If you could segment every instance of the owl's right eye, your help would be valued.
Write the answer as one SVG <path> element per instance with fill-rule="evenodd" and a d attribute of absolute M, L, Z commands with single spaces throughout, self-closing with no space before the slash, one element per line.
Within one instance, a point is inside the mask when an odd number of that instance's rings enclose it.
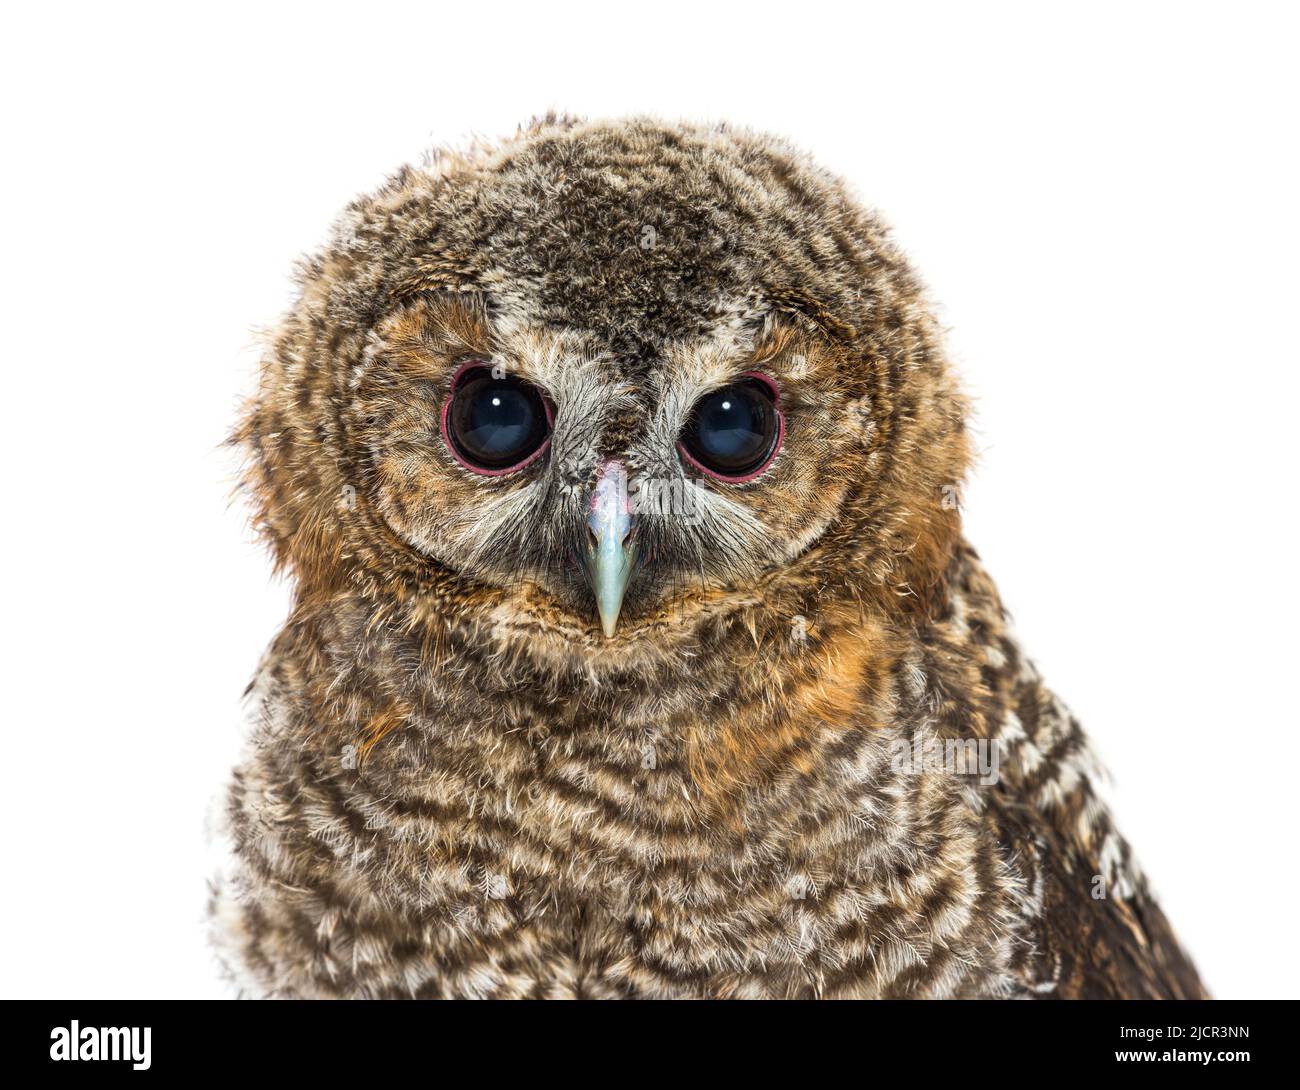
<path fill-rule="evenodd" d="M 454 458 L 467 468 L 480 475 L 497 476 L 517 471 L 540 456 L 549 442 L 552 417 L 550 407 L 537 388 L 513 376 L 495 374 L 487 365 L 476 362 L 462 368 L 453 381 L 451 395 L 443 409 L 441 424 L 443 438 Z"/>

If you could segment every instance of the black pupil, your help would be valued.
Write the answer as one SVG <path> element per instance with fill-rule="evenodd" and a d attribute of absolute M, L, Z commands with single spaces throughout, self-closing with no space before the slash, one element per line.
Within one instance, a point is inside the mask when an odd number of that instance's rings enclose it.
<path fill-rule="evenodd" d="M 760 468 L 770 455 L 777 436 L 777 414 L 770 390 L 760 381 L 751 379 L 723 388 L 704 397 L 696 406 L 684 437 L 685 444 L 692 457 L 711 470 L 727 476 L 743 476 Z"/>
<path fill-rule="evenodd" d="M 456 386 L 449 414 L 448 431 L 458 453 L 468 462 L 485 469 L 502 469 L 511 467 L 535 452 L 545 440 L 548 433 L 548 424 L 545 408 L 536 389 L 520 380 L 509 377 L 497 379 L 485 368 L 468 373 Z"/>

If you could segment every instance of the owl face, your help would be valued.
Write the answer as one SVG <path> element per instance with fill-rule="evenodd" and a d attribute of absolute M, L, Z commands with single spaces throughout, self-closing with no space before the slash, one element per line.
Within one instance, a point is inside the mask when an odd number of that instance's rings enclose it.
<path fill-rule="evenodd" d="M 924 599 L 957 533 L 950 497 L 965 468 L 964 404 L 947 375 L 937 337 L 914 280 L 877 221 L 857 207 L 838 183 L 781 143 L 748 134 L 643 121 L 592 124 L 543 121 L 500 147 L 441 157 L 348 208 L 325 251 L 303 267 L 301 298 L 281 328 L 238 437 L 253 454 L 248 480 L 259 500 L 264 530 L 311 596 L 349 595 L 410 614 L 409 623 L 456 623 L 525 651 L 547 644 L 608 661 L 666 639 L 688 641 L 709 626 L 772 612 L 813 618 L 825 593 L 892 612 Z"/>
<path fill-rule="evenodd" d="M 791 562 L 819 539 L 839 509 L 850 483 L 849 470 L 863 441 L 860 418 L 839 387 L 834 347 L 776 321 L 759 321 L 668 344 L 636 370 L 593 333 L 495 318 L 491 295 L 443 292 L 415 299 L 379 322 L 359 375 L 348 424 L 367 471 L 366 489 L 389 528 L 416 554 L 462 576 L 506 590 L 521 589 L 568 613 L 574 626 L 599 624 L 605 638 L 647 622 L 658 623 L 688 601 L 715 597 L 730 587 L 748 587 Z"/>

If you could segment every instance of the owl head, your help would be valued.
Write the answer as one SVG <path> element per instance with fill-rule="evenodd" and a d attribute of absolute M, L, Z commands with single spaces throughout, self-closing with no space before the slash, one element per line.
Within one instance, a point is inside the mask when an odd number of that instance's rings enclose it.
<path fill-rule="evenodd" d="M 966 469 L 965 405 L 950 376 L 919 286 L 882 226 L 839 183 L 785 143 L 747 132 L 636 119 L 595 124 L 548 117 L 501 144 L 436 155 L 346 208 L 324 250 L 300 268 L 301 294 L 269 345 L 260 384 L 235 438 L 249 451 L 247 483 L 276 556 L 297 578 L 301 600 L 365 602 L 379 620 L 448 627 L 507 651 L 616 666 L 653 653 L 687 654 L 718 627 L 814 626 L 828 609 L 868 610 L 901 621 L 932 609 L 959 528 L 954 493 Z"/>

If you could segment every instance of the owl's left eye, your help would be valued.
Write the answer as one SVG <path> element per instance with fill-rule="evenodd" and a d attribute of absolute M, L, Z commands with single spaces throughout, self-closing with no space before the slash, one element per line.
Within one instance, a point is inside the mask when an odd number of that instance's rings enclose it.
<path fill-rule="evenodd" d="M 484 364 L 475 363 L 463 368 L 453 381 L 451 395 L 444 406 L 441 423 L 444 440 L 454 457 L 467 468 L 481 475 L 495 476 L 513 472 L 532 462 L 543 452 L 549 440 L 551 424 L 551 410 L 537 388 L 513 376 L 496 374 Z"/>
<path fill-rule="evenodd" d="M 778 408 L 778 394 L 774 383 L 764 375 L 751 372 L 732 384 L 707 394 L 696 404 L 678 445 L 685 460 L 714 479 L 734 484 L 751 480 L 768 468 L 780 447 L 784 432 L 784 419 Z"/>

